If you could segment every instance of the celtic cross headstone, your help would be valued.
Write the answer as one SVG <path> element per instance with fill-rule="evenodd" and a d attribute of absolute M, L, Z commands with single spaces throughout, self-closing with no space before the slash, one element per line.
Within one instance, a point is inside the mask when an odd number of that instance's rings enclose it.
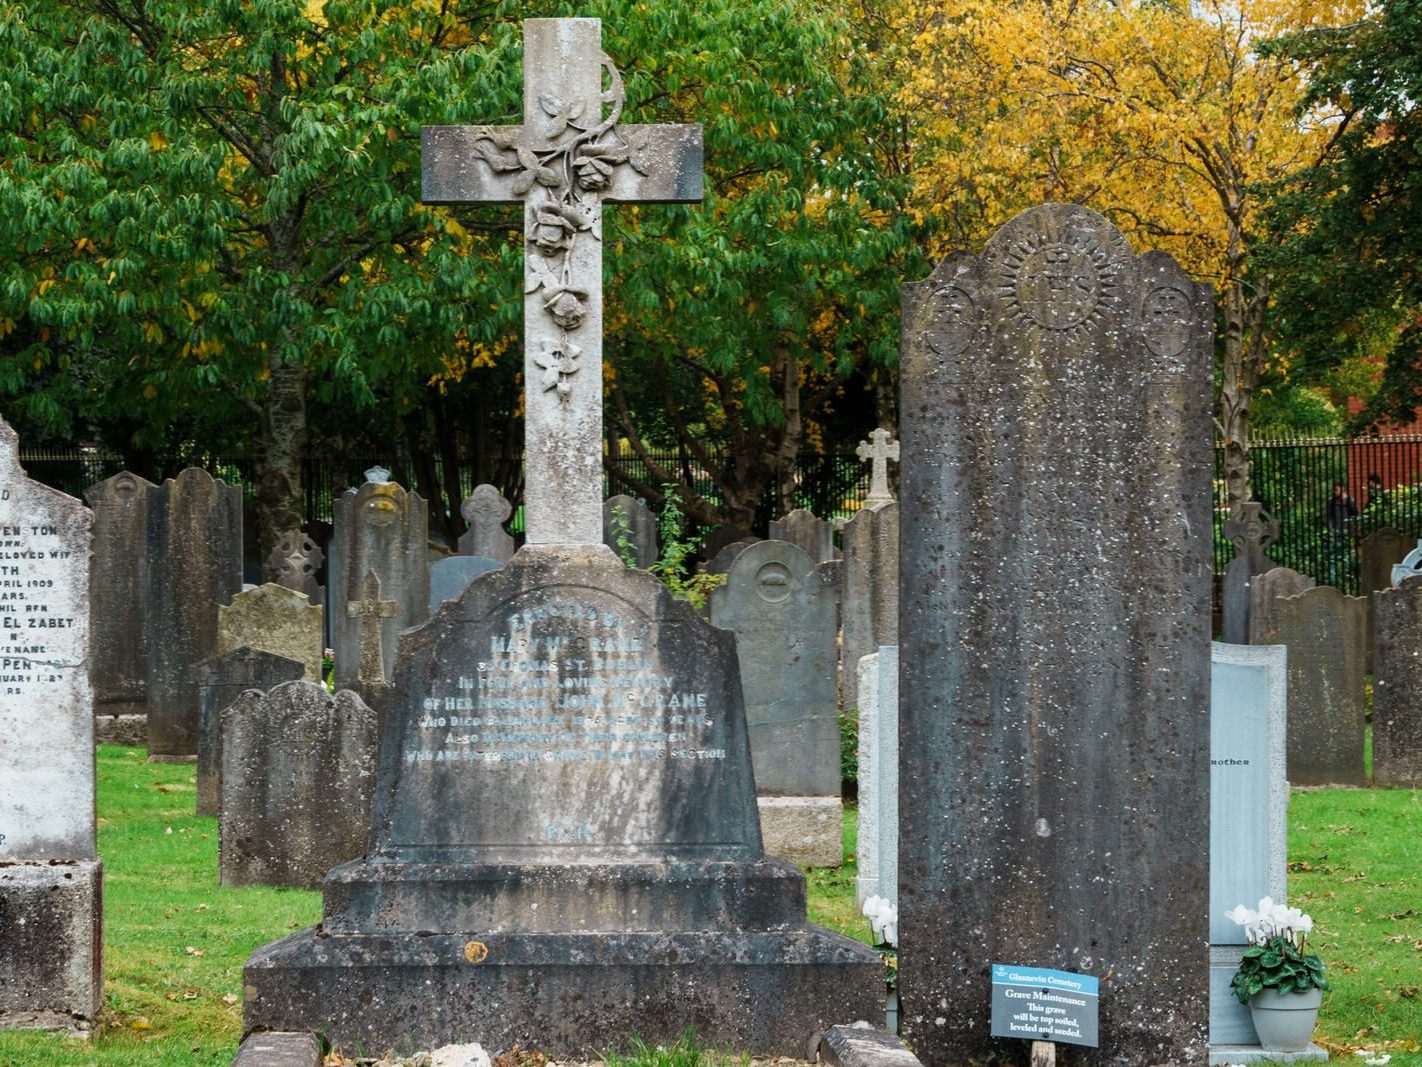
<path fill-rule="evenodd" d="M 602 206 L 604 202 L 693 202 L 701 199 L 702 127 L 695 125 L 627 125 L 620 122 L 626 96 L 621 77 L 602 49 L 599 19 L 526 19 L 524 23 L 524 123 L 519 126 L 432 126 L 423 128 L 422 199 L 429 204 L 523 202 L 525 214 L 525 517 L 528 544 L 598 544 L 602 542 L 602 261 Z"/>

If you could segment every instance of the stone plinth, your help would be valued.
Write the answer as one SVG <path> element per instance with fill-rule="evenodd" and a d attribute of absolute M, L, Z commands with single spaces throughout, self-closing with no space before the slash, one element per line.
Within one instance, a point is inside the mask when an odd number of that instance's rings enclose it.
<path fill-rule="evenodd" d="M 30 1028 L 88 1032 L 102 1003 L 102 864 L 97 859 L 48 863 L 0 862 L 0 1028 Z"/>

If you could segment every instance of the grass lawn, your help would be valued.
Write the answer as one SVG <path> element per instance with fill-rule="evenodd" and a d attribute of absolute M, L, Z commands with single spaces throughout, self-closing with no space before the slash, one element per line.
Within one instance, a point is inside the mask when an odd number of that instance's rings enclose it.
<path fill-rule="evenodd" d="M 195 816 L 195 772 L 191 765 L 148 764 L 142 749 L 102 746 L 98 758 L 99 847 L 105 863 L 105 1013 L 92 1040 L 0 1031 L 0 1067 L 186 1067 L 230 1064 L 241 1031 L 241 968 L 253 948 L 320 919 L 320 897 L 316 891 L 218 887 L 216 820 Z M 1290 823 L 1290 899 L 1314 916 L 1318 926 L 1312 944 L 1328 963 L 1335 990 L 1325 998 L 1318 1035 L 1338 1059 L 1362 1067 L 1359 1047 L 1391 1054 L 1391 1067 L 1422 1067 L 1422 864 L 1417 839 L 1422 830 L 1422 792 L 1397 790 L 1320 790 L 1293 794 Z M 854 906 L 854 864 L 810 874 L 810 918 L 867 942 L 870 930 Z M 855 821 L 845 824 L 846 855 L 855 854 Z"/>

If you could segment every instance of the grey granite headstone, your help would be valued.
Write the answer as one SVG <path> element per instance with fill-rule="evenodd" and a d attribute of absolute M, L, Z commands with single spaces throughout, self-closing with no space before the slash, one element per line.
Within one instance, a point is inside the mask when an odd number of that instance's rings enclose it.
<path fill-rule="evenodd" d="M 640 1036 L 663 1041 L 691 1026 L 711 1046 L 799 1054 L 809 1035 L 834 1021 L 883 1011 L 883 965 L 868 947 L 804 923 L 804 878 L 796 868 L 762 855 L 733 636 L 708 625 L 648 574 L 624 567 L 606 546 L 526 547 L 505 567 L 482 576 L 401 643 L 381 748 L 373 822 L 365 859 L 331 870 L 324 885 L 324 924 L 257 950 L 244 971 L 246 1030 L 322 1028 L 335 1048 L 429 1048 L 460 1035 L 494 1049 L 523 1044 L 562 1054 Z"/>
<path fill-rule="evenodd" d="M 514 554 L 514 540 L 504 527 L 512 512 L 512 506 L 493 485 L 483 484 L 476 487 L 470 497 L 466 498 L 461 505 L 461 513 L 470 526 L 458 541 L 459 554 L 490 558 L 501 564 L 507 562 Z"/>
<path fill-rule="evenodd" d="M 1289 651 L 1287 771 L 1291 785 L 1364 785 L 1364 645 L 1366 598 L 1347 596 L 1332 586 L 1314 586 L 1297 595 L 1274 598 L 1269 608 L 1271 615 L 1262 643 L 1287 645 Z"/>
<path fill-rule="evenodd" d="M 499 568 L 502 564 L 488 557 L 461 555 L 439 560 L 429 567 L 429 611 L 432 615 L 443 601 L 457 599 L 471 580 L 478 575 Z"/>
<path fill-rule="evenodd" d="M 148 604 L 146 539 L 148 490 L 154 487 L 145 479 L 126 471 L 86 488 L 85 497 L 94 514 L 93 553 L 90 576 L 91 638 L 90 675 L 94 691 L 95 714 L 106 717 L 147 715 Z"/>
<path fill-rule="evenodd" d="M 247 646 L 300 662 L 304 665 L 306 681 L 322 682 L 323 638 L 324 632 L 323 609 L 311 603 L 307 595 L 274 583 L 267 583 L 236 595 L 230 604 L 219 606 L 218 654 Z"/>
<path fill-rule="evenodd" d="M 300 531 L 289 531 L 280 538 L 274 547 L 268 561 L 269 570 L 274 576 L 275 583 L 289 589 L 305 594 L 313 604 L 322 604 L 324 591 L 318 581 L 318 573 L 324 561 L 324 555 L 319 545 L 308 535 Z"/>
<path fill-rule="evenodd" d="M 318 886 L 329 868 L 363 855 L 373 793 L 377 730 L 377 715 L 351 691 L 328 692 L 322 685 L 296 681 L 281 684 L 264 693 L 245 691 L 221 713 L 221 753 L 219 845 L 220 882 L 224 885 Z"/>
<path fill-rule="evenodd" d="M 1398 587 L 1379 591 L 1376 604 L 1376 670 L 1373 693 L 1373 771 L 1375 784 L 1416 788 L 1422 785 L 1422 576 L 1406 578 Z"/>
<path fill-rule="evenodd" d="M 1251 579 L 1249 590 L 1251 602 L 1249 614 L 1250 631 L 1248 644 L 1268 644 L 1273 625 L 1272 617 L 1273 605 L 1279 598 L 1297 595 L 1316 586 L 1315 579 L 1289 568 L 1275 567 Z"/>
<path fill-rule="evenodd" d="M 899 604 L 899 506 L 895 501 L 863 506 L 842 528 L 843 557 L 840 563 L 840 593 L 841 634 L 839 658 L 840 667 L 841 707 L 851 707 L 855 698 L 857 663 L 883 645 L 897 645 Z"/>
<path fill-rule="evenodd" d="M 656 517 L 644 501 L 624 494 L 619 494 L 607 499 L 603 505 L 603 542 L 625 561 L 623 548 L 619 544 L 619 539 L 625 539 L 634 566 L 644 569 L 650 568 L 658 559 L 658 531 Z"/>
<path fill-rule="evenodd" d="M 102 1003 L 102 866 L 96 854 L 93 692 L 89 675 L 91 513 L 79 501 L 27 477 L 20 465 L 16 433 L 0 418 L 0 1027 L 89 1030 Z"/>
<path fill-rule="evenodd" d="M 244 646 L 222 653 L 199 664 L 195 669 L 199 692 L 199 717 L 196 777 L 196 810 L 199 815 L 218 817 L 220 808 L 221 742 L 221 712 L 247 690 L 265 691 L 279 684 L 303 679 L 307 667 L 298 661 L 255 648 Z"/>
<path fill-rule="evenodd" d="M 1212 1061 L 1243 1062 L 1237 1047 L 1259 1046 L 1248 1007 L 1239 1003 L 1229 986 L 1246 944 L 1243 928 L 1226 917 L 1226 913 L 1241 904 L 1251 908 L 1265 895 L 1282 902 L 1286 897 L 1288 783 L 1285 769 L 1287 673 L 1287 651 L 1284 647 L 1216 643 L 1211 646 L 1210 896 L 1209 913 L 1211 972 L 1210 1045 L 1233 1047 L 1233 1053 L 1212 1050 Z"/>
<path fill-rule="evenodd" d="M 1207 1056 L 1209 971 L 1207 964 L 1209 751 L 1211 294 L 1161 252 L 1134 256 L 1123 236 L 1102 217 L 1079 206 L 1050 205 L 1026 211 L 993 235 L 980 259 L 955 252 L 925 281 L 904 288 L 901 384 L 901 506 L 899 971 L 902 1033 L 925 1063 L 962 1062 L 1000 1052 L 989 1034 L 989 965 L 1010 962 L 1110 977 L 1110 995 L 1101 997 L 1099 1062 L 1117 1067 L 1200 1064 Z"/>
<path fill-rule="evenodd" d="M 858 814 L 856 903 L 861 906 L 868 897 L 878 895 L 898 906 L 898 823 L 899 761 L 898 647 L 883 646 L 875 653 L 861 658 L 857 667 L 859 724 L 858 737 Z"/>
<path fill-rule="evenodd" d="M 748 547 L 732 564 L 726 584 L 713 591 L 710 603 L 711 624 L 735 632 L 757 790 L 762 795 L 839 796 L 841 772 L 835 682 L 835 587 L 802 549 L 783 541 L 767 540 Z"/>
<path fill-rule="evenodd" d="M 1224 532 L 1234 545 L 1235 556 L 1226 567 L 1223 585 L 1223 641 L 1240 645 L 1249 643 L 1250 628 L 1249 621 L 1251 579 L 1278 566 L 1264 550 L 1278 538 L 1279 523 L 1266 513 L 1258 501 L 1248 501 L 1237 506 L 1224 526 Z"/>
<path fill-rule="evenodd" d="M 816 564 L 836 559 L 839 554 L 834 545 L 834 530 L 830 523 L 805 509 L 795 509 L 780 519 L 771 521 L 769 528 L 769 539 L 790 542 L 805 551 Z"/>
<path fill-rule="evenodd" d="M 360 682 L 362 642 L 368 618 L 350 607 L 361 602 L 367 576 L 373 572 L 378 578 L 383 600 L 394 605 L 393 610 L 381 613 L 379 622 L 384 676 L 388 677 L 393 667 L 398 633 L 428 617 L 429 581 L 426 545 L 428 538 L 428 511 L 424 499 L 392 482 L 366 482 L 359 490 L 346 492 L 335 504 L 335 533 L 329 584 L 330 625 L 336 688 L 356 688 Z"/>
<path fill-rule="evenodd" d="M 151 759 L 189 759 L 197 755 L 198 699 L 194 666 L 218 652 L 218 608 L 242 590 L 242 495 L 240 487 L 227 485 L 201 469 L 190 468 L 148 491 L 147 561 L 149 638 L 148 645 L 148 750 Z"/>

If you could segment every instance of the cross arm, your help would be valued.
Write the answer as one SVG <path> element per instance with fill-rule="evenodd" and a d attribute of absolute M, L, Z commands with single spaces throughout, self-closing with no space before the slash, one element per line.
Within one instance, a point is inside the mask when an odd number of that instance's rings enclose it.
<path fill-rule="evenodd" d="M 527 190 L 525 172 L 512 145 L 526 143 L 522 126 L 459 126 L 427 126 L 422 128 L 422 201 L 433 204 L 524 201 Z M 628 148 L 628 162 L 614 167 L 606 188 L 600 191 L 601 200 L 620 202 L 695 202 L 702 199 L 703 127 L 690 124 L 619 125 L 614 129 Z"/>

